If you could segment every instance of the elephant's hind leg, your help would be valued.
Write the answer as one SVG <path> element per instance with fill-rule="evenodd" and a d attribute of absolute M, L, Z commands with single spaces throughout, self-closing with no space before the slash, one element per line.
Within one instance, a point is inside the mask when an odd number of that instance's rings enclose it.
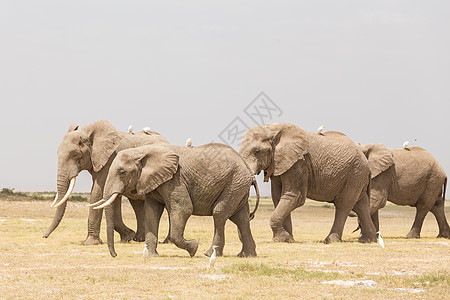
<path fill-rule="evenodd" d="M 361 235 L 359 238 L 359 242 L 365 243 L 369 242 L 376 242 L 377 239 L 376 234 L 376 229 L 372 221 L 375 215 L 378 226 L 378 211 L 371 216 L 370 217 L 369 200 L 368 195 L 364 193 L 355 205 L 353 209 L 358 215 L 359 221 L 361 228 Z"/>
<path fill-rule="evenodd" d="M 430 211 L 432 212 L 436 219 L 438 224 L 439 230 L 439 235 L 436 237 L 450 238 L 450 228 L 448 223 L 446 219 L 444 208 L 444 199 L 441 197 L 439 197 L 438 201 L 434 204 Z"/>
<path fill-rule="evenodd" d="M 238 229 L 239 237 L 242 243 L 242 249 L 238 256 L 239 257 L 257 256 L 256 251 L 256 245 L 252 236 L 250 227 L 249 212 L 249 206 L 248 204 L 243 207 L 234 215 L 229 219 L 237 225 Z"/>

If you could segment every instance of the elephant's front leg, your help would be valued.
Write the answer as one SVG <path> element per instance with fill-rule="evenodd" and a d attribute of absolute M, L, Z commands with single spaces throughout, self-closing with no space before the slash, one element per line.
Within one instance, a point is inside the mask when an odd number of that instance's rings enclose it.
<path fill-rule="evenodd" d="M 198 241 L 194 239 L 190 240 L 186 240 L 184 237 L 184 232 L 187 221 L 193 212 L 193 206 L 188 193 L 186 189 L 185 191 L 179 192 L 175 199 L 170 199 L 168 202 L 165 198 L 166 204 L 170 201 L 169 207 L 168 207 L 170 223 L 170 238 L 173 243 L 178 247 L 187 251 L 192 258 L 197 251 L 198 247 Z"/>
<path fill-rule="evenodd" d="M 273 242 L 286 242 L 290 243 L 294 241 L 293 237 L 286 231 L 284 227 L 284 223 L 286 219 L 290 214 L 293 210 L 299 206 L 299 199 L 303 197 L 302 193 L 298 192 L 289 191 L 285 191 L 281 196 L 278 204 L 271 216 L 270 221 L 270 225 L 273 232 Z"/>
<path fill-rule="evenodd" d="M 89 208 L 88 223 L 88 234 L 85 240 L 82 244 L 85 245 L 95 245 L 102 244 L 102 241 L 99 236 L 100 232 L 100 228 L 103 210 L 102 209 L 96 210 L 91 207 Z M 90 203 L 94 203 L 102 199 L 103 195 L 103 192 L 100 186 L 95 182 L 94 183 L 91 190 Z"/>
<path fill-rule="evenodd" d="M 144 207 L 144 201 L 140 200 L 135 200 L 129 199 L 129 201 L 135 213 L 137 224 L 137 228 L 136 233 L 133 239 L 135 241 L 140 242 L 145 241 L 145 229 L 144 218 L 145 214 Z"/>
<path fill-rule="evenodd" d="M 275 208 L 277 207 L 280 201 L 281 196 L 282 192 L 282 186 L 279 177 L 271 179 L 271 190 L 272 200 Z M 294 243 L 293 230 L 292 222 L 291 218 L 291 214 L 289 213 L 286 217 L 283 223 L 283 228 L 289 235 L 289 241 Z"/>
<path fill-rule="evenodd" d="M 122 242 L 126 243 L 132 241 L 135 236 L 135 232 L 124 224 L 122 216 L 122 197 L 118 196 L 112 205 L 114 205 L 114 230 L 119 233 L 121 238 L 121 242 Z"/>
<path fill-rule="evenodd" d="M 145 252 L 144 256 L 149 256 L 153 257 L 159 255 L 156 249 L 158 242 L 158 235 L 160 219 L 164 209 L 164 205 L 156 200 L 148 199 L 144 203 L 145 219 L 145 247 L 149 250 Z"/>

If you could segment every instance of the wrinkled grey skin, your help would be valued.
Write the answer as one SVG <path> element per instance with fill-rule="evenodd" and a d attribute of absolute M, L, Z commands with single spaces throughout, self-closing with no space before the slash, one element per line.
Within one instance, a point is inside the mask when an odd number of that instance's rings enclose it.
<path fill-rule="evenodd" d="M 229 219 L 237 225 L 240 239 L 242 243 L 242 250 L 237 256 L 256 256 L 256 246 L 252 236 L 250 228 L 248 195 L 250 187 L 254 181 L 248 167 L 236 151 L 226 145 L 213 143 L 191 148 L 183 146 L 144 146 L 120 152 L 113 162 L 108 175 L 104 192 L 104 200 L 108 199 L 115 193 L 137 200 L 145 200 L 146 245 L 150 256 L 157 256 L 157 244 L 159 223 L 164 206 L 168 211 L 170 223 L 170 239 L 177 247 L 187 250 L 191 257 L 195 255 L 198 247 L 198 240 L 185 240 L 184 231 L 188 219 L 191 215 L 208 216 L 213 216 L 214 222 L 214 237 L 210 249 L 204 254 L 210 256 L 213 250 L 212 245 L 217 246 L 216 255 L 222 256 L 225 240 L 225 222 Z M 112 213 L 107 213 L 107 234 L 108 244 L 111 255 L 115 256 Z M 107 212 L 114 209 L 115 205 L 110 205 L 105 208 Z"/>
<path fill-rule="evenodd" d="M 272 198 L 275 208 L 270 219 L 274 242 L 293 242 L 292 225 L 290 213 L 305 203 L 306 197 L 319 201 L 334 203 L 335 207 L 335 219 L 329 235 L 325 238 L 325 243 L 341 241 L 344 225 L 348 215 L 351 210 L 355 211 L 361 220 L 362 234 L 359 239 L 360 242 L 376 242 L 375 228 L 370 218 L 369 209 L 369 190 L 370 172 L 367 160 L 356 145 L 344 134 L 337 132 L 327 132 L 326 135 L 307 132 L 292 124 L 284 123 L 253 127 L 247 131 L 240 146 L 239 152 L 244 159 L 253 174 L 257 174 L 263 169 L 265 176 L 265 181 L 271 180 Z"/>
<path fill-rule="evenodd" d="M 371 171 L 371 188 L 370 211 L 372 219 L 377 231 L 379 230 L 379 225 L 378 210 L 385 206 L 387 200 L 398 205 L 408 205 L 416 208 L 416 214 L 414 222 L 410 231 L 406 237 L 409 238 L 420 238 L 420 234 L 423 222 L 427 213 L 431 211 L 436 218 L 439 229 L 438 237 L 450 238 L 450 228 L 445 216 L 444 207 L 445 192 L 447 181 L 447 177 L 442 167 L 430 153 L 423 149 L 418 147 L 413 147 L 405 149 L 395 149 L 387 148 L 384 144 L 370 144 L 360 145 L 361 149 L 366 156 L 368 160 Z"/>
<path fill-rule="evenodd" d="M 102 199 L 103 191 L 109 168 L 115 156 L 122 150 L 148 144 L 169 143 L 166 139 L 157 132 L 152 131 L 150 135 L 140 132 L 133 134 L 117 131 L 108 121 L 100 120 L 87 125 L 80 130 L 76 124 L 72 124 L 62 140 L 57 152 L 58 156 L 57 188 L 59 201 L 63 198 L 68 188 L 70 179 L 77 176 L 81 171 L 86 170 L 91 174 L 93 183 L 91 191 L 90 203 L 94 203 Z M 130 201 L 136 213 L 138 227 L 136 233 L 125 225 L 122 220 L 120 199 L 115 203 L 116 207 L 115 214 L 115 229 L 120 235 L 122 241 L 126 242 L 134 239 L 140 241 L 144 241 L 142 202 Z M 102 243 L 99 234 L 102 215 L 102 210 L 94 210 L 90 207 L 88 221 L 88 235 L 82 245 L 93 245 Z M 46 239 L 58 226 L 65 212 L 67 201 L 56 209 L 54 219 L 48 230 L 42 236 Z"/>

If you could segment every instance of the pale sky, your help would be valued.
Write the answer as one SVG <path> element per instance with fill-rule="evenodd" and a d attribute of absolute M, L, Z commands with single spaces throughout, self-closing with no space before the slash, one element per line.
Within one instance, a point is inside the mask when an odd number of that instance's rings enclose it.
<path fill-rule="evenodd" d="M 329 130 L 342 131 L 355 141 L 366 143 L 379 142 L 399 149 L 406 140 L 431 152 L 450 175 L 449 128 L 450 90 L 450 1 L 223 1 L 219 3 L 215 1 L 4 1 L 0 3 L 0 95 L 2 112 L 0 120 L 1 143 L 0 187 L 14 188 L 18 191 L 47 191 L 56 189 L 57 148 L 70 123 L 82 125 L 101 119 L 109 120 L 118 130 L 126 131 L 131 123 L 136 130 L 148 126 L 164 135 L 171 143 L 182 145 L 189 136 L 195 145 L 220 140 L 219 136 L 236 117 L 250 126 L 256 125 L 244 110 L 262 91 L 280 108 L 268 122 L 291 122 L 306 130 L 315 131 L 322 124 Z M 87 171 L 79 176 L 75 192 L 90 191 L 91 180 Z M 261 189 L 267 193 L 269 186 L 267 182 Z"/>

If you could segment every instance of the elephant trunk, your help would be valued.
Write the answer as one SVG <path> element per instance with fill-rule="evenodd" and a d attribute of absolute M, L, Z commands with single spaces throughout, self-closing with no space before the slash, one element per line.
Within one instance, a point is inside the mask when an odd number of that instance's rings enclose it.
<path fill-rule="evenodd" d="M 252 181 L 252 185 L 254 186 L 256 194 L 256 202 L 254 210 L 250 213 L 249 217 L 250 221 L 251 219 L 252 221 L 255 216 L 256 211 L 259 205 L 260 199 L 259 189 L 258 186 L 257 181 L 255 177 L 253 177 Z"/>
<path fill-rule="evenodd" d="M 62 205 L 58 206 L 53 219 L 52 223 L 45 233 L 43 235 L 44 238 L 48 238 L 49 235 L 57 228 L 63 217 L 67 206 L 67 202 L 64 202 Z M 68 176 L 64 175 L 63 174 L 62 176 L 60 172 L 58 172 L 57 187 L 57 197 L 58 203 L 64 197 L 68 189 L 69 185 L 69 183 Z"/>
<path fill-rule="evenodd" d="M 105 209 L 105 213 L 107 225 L 107 242 L 109 250 L 110 253 L 112 257 L 116 257 L 117 255 L 115 251 L 114 244 L 114 228 L 115 224 L 114 223 L 114 205 L 108 205 Z"/>

